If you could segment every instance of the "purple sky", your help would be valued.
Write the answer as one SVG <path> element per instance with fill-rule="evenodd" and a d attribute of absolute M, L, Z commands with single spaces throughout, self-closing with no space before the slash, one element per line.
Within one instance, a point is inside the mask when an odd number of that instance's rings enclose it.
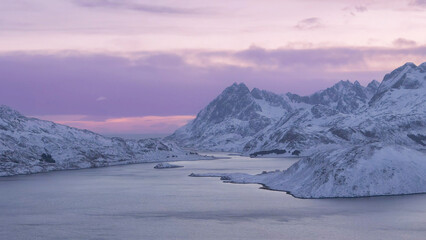
<path fill-rule="evenodd" d="M 409 61 L 419 64 L 426 60 L 426 0 L 393 1 L 339 1 L 335 0 L 315 1 L 262 1 L 258 0 L 212 1 L 165 1 L 109 0 L 3 0 L 0 9 L 0 104 L 8 105 L 28 115 L 105 133 L 169 133 L 186 123 L 226 87 L 234 82 L 245 82 L 250 88 L 255 87 L 279 93 L 293 92 L 300 94 L 309 94 L 330 86 L 340 80 L 359 80 L 363 85 L 374 79 L 381 81 L 384 74 Z"/>

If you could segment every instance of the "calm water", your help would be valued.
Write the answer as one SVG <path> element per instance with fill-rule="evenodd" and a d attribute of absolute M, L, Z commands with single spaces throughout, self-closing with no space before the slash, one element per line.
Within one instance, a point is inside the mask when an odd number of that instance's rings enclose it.
<path fill-rule="evenodd" d="M 259 185 L 247 185 L 225 184 L 215 178 L 196 178 L 186 177 L 192 172 L 240 172 L 257 173 L 263 170 L 286 169 L 294 160 L 288 159 L 254 159 L 232 156 L 232 159 L 208 161 L 180 162 L 185 168 L 159 170 L 153 169 L 154 164 L 144 164 L 85 170 L 56 172 L 26 176 L 0 178 L 0 239 L 80 239 L 263 239 L 426 239 L 426 195 L 419 195 L 354 199 L 339 199 L 307 200 L 297 199 L 283 193 L 259 189 Z"/>

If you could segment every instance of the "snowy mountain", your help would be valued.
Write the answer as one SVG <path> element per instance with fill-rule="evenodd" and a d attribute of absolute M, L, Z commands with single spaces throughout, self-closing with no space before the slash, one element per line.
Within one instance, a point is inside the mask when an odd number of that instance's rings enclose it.
<path fill-rule="evenodd" d="M 301 96 L 289 93 L 281 95 L 255 88 L 251 91 L 242 83 L 233 85 L 227 88 L 205 108 L 201 111 L 194 120 L 167 138 L 178 142 L 183 147 L 214 151 L 251 152 L 271 149 L 283 145 L 278 143 L 288 143 L 291 149 L 297 148 L 298 142 L 306 140 L 305 134 L 306 126 L 305 122 L 320 118 L 351 113 L 366 105 L 378 87 L 378 81 L 373 81 L 366 87 L 361 86 L 358 82 L 340 81 L 332 87 L 308 96 Z M 333 142 L 333 140 L 322 136 L 323 134 L 314 129 L 315 137 L 326 142 Z"/>
<path fill-rule="evenodd" d="M 252 175 L 240 173 L 204 174 L 190 174 L 194 177 L 219 177 L 226 182 L 235 183 L 256 183 L 264 185 L 268 189 L 284 191 L 298 198 L 322 198 L 378 196 L 426 193 L 426 162 L 425 153 L 402 146 L 396 145 L 392 146 L 377 144 L 366 144 L 366 145 L 342 148 L 336 148 L 332 150 L 320 151 L 309 157 L 303 158 L 286 170 L 282 171 L 266 172 L 256 175 Z"/>
<path fill-rule="evenodd" d="M 195 159 L 205 158 L 192 153 L 186 152 L 169 142 L 156 139 L 126 140 L 119 138 L 108 138 L 86 130 L 82 130 L 33 118 L 27 118 L 16 111 L 6 106 L 0 106 L 0 176 L 35 173 L 55 170 L 88 168 L 133 163 Z"/>
<path fill-rule="evenodd" d="M 289 93 L 286 95 L 294 102 L 302 102 L 313 105 L 322 105 L 330 107 L 342 113 L 351 113 L 357 110 L 361 106 L 365 104 L 375 93 L 378 87 L 378 81 L 373 81 L 366 87 L 361 86 L 357 80 L 353 84 L 349 81 L 340 81 L 331 87 L 313 94 L 309 96 L 302 97 L 298 95 Z"/>
<path fill-rule="evenodd" d="M 284 172 L 276 172 L 252 176 L 241 174 L 226 174 L 221 176 L 233 182 L 252 182 L 261 183 L 272 189 L 287 191 L 298 197 L 309 198 L 366 196 L 404 194 L 426 192 L 426 130 L 426 62 L 418 66 L 408 63 L 386 75 L 380 85 L 374 81 L 365 88 L 356 83 L 340 82 L 333 87 L 304 98 L 293 94 L 287 94 L 293 110 L 289 111 L 279 120 L 264 128 L 251 138 L 242 149 L 246 153 L 252 153 L 270 151 L 276 149 L 301 152 L 304 158 Z"/>
<path fill-rule="evenodd" d="M 370 98 L 376 93 L 379 86 L 380 86 L 380 82 L 379 82 L 375 80 L 373 80 L 373 81 L 369 83 L 365 89 L 365 94 L 367 95 L 368 99 L 372 99 Z"/>
<path fill-rule="evenodd" d="M 425 131 L 425 104 L 424 73 L 424 64 L 414 68 L 412 64 L 406 64 L 386 76 L 371 99 L 366 99 L 358 108 L 354 109 L 352 114 L 345 111 L 348 107 L 341 109 L 339 105 L 325 104 L 307 105 L 298 109 L 257 135 L 245 145 L 244 150 L 250 152 L 268 149 L 300 149 L 305 156 L 317 151 L 316 146 L 326 145 L 359 144 L 369 142 L 385 142 L 409 145 L 413 143 L 413 136 Z M 355 102 L 362 103 L 355 96 Z M 403 70 L 405 74 L 397 74 Z"/>
<path fill-rule="evenodd" d="M 245 143 L 252 139 L 252 137 L 266 127 L 271 125 L 278 121 L 281 117 L 292 111 L 291 106 L 286 102 L 282 96 L 267 91 L 263 91 L 255 88 L 251 92 L 244 83 L 238 84 L 234 83 L 233 85 L 227 88 L 205 108 L 201 111 L 194 120 L 187 125 L 178 130 L 166 139 L 178 140 L 182 146 L 204 150 L 225 151 L 241 151 Z"/>

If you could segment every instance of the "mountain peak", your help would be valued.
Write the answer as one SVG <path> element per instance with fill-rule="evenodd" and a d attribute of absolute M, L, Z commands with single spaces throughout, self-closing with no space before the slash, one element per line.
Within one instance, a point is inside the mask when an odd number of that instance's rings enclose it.
<path fill-rule="evenodd" d="M 243 83 L 239 83 L 239 84 L 235 82 L 230 86 L 225 89 L 222 93 L 222 95 L 234 95 L 232 94 L 243 95 L 251 93 L 247 86 Z"/>
<path fill-rule="evenodd" d="M 239 83 L 235 82 L 230 86 L 227 88 L 234 89 L 247 89 L 248 91 L 248 88 L 243 82 Z"/>
<path fill-rule="evenodd" d="M 416 89 L 424 86 L 424 80 L 426 79 L 425 74 L 425 62 L 417 67 L 414 63 L 409 62 L 394 70 L 390 73 L 386 74 L 383 80 L 378 88 L 376 93 L 370 101 L 370 105 L 373 104 L 383 97 L 386 92 L 391 89 Z"/>
<path fill-rule="evenodd" d="M 352 83 L 348 80 L 342 80 L 338 81 L 335 85 L 347 85 L 348 83 Z"/>
<path fill-rule="evenodd" d="M 402 66 L 400 67 L 406 68 L 407 67 L 412 68 L 416 68 L 417 66 L 412 62 L 408 62 L 406 63 Z"/>
<path fill-rule="evenodd" d="M 417 67 L 414 63 L 410 62 L 408 62 L 403 65 L 397 68 L 390 73 L 386 74 L 382 82 L 382 84 L 390 80 L 398 78 L 401 78 L 405 72 L 409 71 L 410 69 L 414 69 Z"/>
<path fill-rule="evenodd" d="M 348 80 L 340 80 L 340 81 L 333 85 L 331 88 L 334 88 L 338 90 L 338 91 L 342 91 L 340 90 L 344 89 L 353 87 L 354 84 Z"/>
<path fill-rule="evenodd" d="M 377 88 L 380 84 L 381 83 L 376 80 L 372 80 L 367 86 L 368 87 L 372 87 L 377 86 Z"/>
<path fill-rule="evenodd" d="M 0 118 L 22 117 L 23 115 L 17 111 L 5 105 L 0 105 Z"/>
<path fill-rule="evenodd" d="M 377 91 L 378 87 L 379 89 L 380 83 L 376 80 L 372 80 L 367 86 L 365 89 L 366 94 L 369 99 L 371 99 Z"/>
<path fill-rule="evenodd" d="M 319 104 L 335 108 L 337 110 L 343 113 L 349 113 L 354 111 L 358 109 L 363 103 L 367 102 L 369 97 L 364 87 L 361 86 L 357 80 L 354 84 L 348 80 L 341 80 L 332 86 L 324 90 L 319 91 L 309 96 L 303 97 L 290 93 L 286 95 L 291 101 L 296 102 L 302 102 L 313 105 L 317 105 Z"/>

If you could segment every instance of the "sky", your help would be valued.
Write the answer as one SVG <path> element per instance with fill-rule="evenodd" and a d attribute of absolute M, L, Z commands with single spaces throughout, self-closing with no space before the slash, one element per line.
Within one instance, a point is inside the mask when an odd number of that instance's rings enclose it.
<path fill-rule="evenodd" d="M 235 82 L 244 82 L 250 88 L 255 87 L 279 93 L 291 92 L 304 95 L 329 87 L 340 80 L 358 81 L 365 85 L 373 79 L 381 81 L 384 75 L 407 62 L 418 64 L 426 61 L 426 0 L 221 0 L 215 1 L 193 0 L 1 0 L 0 9 L 0 103 L 16 109 L 24 114 L 102 133 L 139 134 L 170 133 L 190 120 L 225 88 Z"/>

